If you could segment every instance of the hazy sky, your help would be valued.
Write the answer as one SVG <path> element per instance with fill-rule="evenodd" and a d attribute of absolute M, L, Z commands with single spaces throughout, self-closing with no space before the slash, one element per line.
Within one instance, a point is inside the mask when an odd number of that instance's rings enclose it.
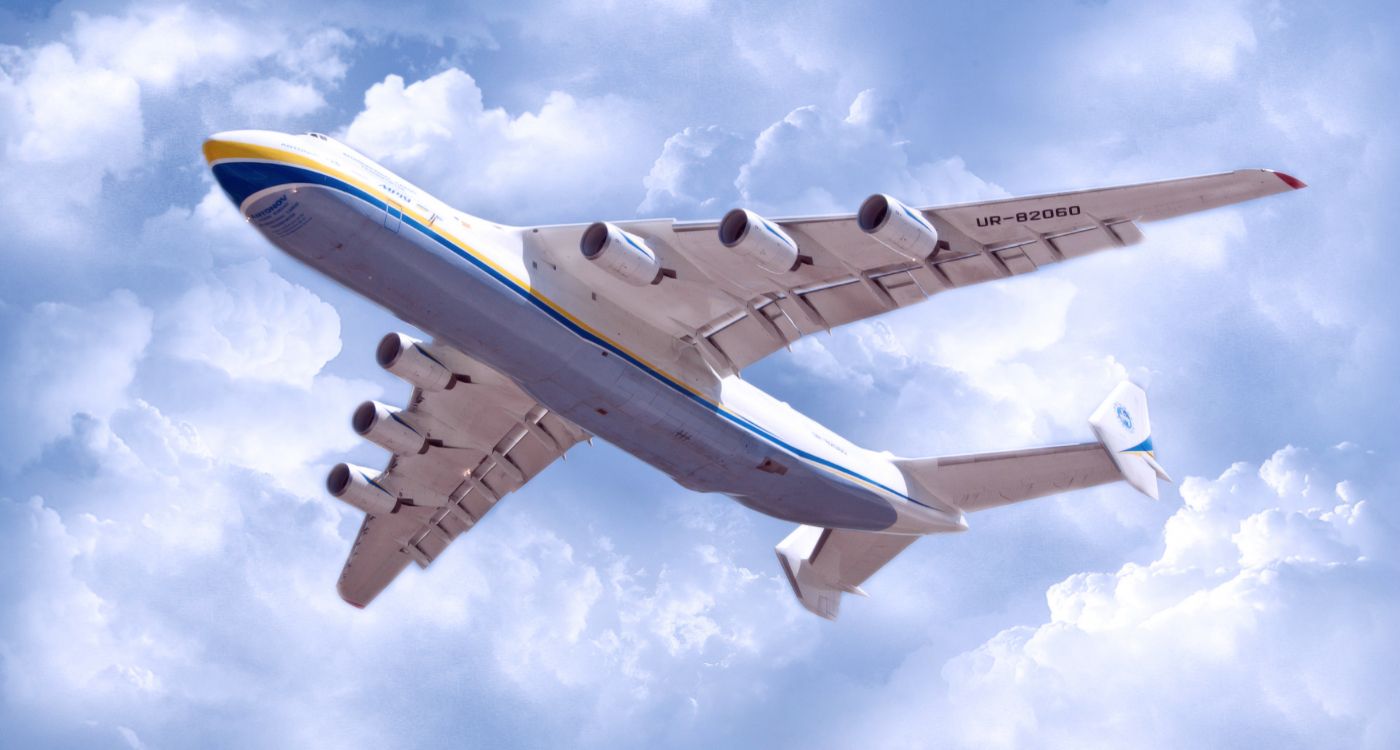
<path fill-rule="evenodd" d="M 1395 378 L 1400 366 L 1400 295 L 1396 295 L 1398 23 L 1391 3 L 1230 2 L 851 5 L 521 1 L 494 8 L 395 4 L 61 2 L 0 8 L 0 450 L 0 736 L 16 747 L 1151 747 L 1216 746 L 1382 748 L 1400 746 L 1400 575 Z M 1178 479 L 1155 504 L 1118 485 L 976 515 L 967 534 L 922 540 L 886 567 L 832 624 L 800 610 L 771 552 L 791 528 L 719 497 L 693 494 L 608 445 L 579 446 L 423 571 L 412 568 L 365 612 L 343 605 L 333 588 L 360 514 L 323 495 L 324 472 L 341 459 L 379 466 L 386 456 L 354 437 L 348 415 L 366 397 L 402 403 L 408 388 L 373 365 L 373 342 L 402 323 L 278 253 L 247 226 L 212 182 L 198 150 L 207 133 L 245 127 L 333 133 L 470 213 L 522 224 L 649 216 L 714 217 L 739 204 L 773 215 L 851 210 L 872 191 L 924 205 L 1261 166 L 1295 173 L 1310 189 L 1146 229 L 1145 244 L 937 300 L 796 345 L 745 375 L 865 446 L 918 456 L 1085 440 L 1087 413 L 1124 376 L 1149 387 L 1159 459 Z"/>

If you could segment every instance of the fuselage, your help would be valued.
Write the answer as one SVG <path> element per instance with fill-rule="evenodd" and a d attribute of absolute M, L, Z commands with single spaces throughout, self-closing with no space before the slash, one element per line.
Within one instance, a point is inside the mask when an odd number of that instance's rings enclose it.
<path fill-rule="evenodd" d="M 965 529 L 960 513 L 918 493 L 887 455 L 860 448 L 743 380 L 718 376 L 697 352 L 619 307 L 590 303 L 598 298 L 576 279 L 561 278 L 531 252 L 527 229 L 505 226 L 464 214 L 340 143 L 321 135 L 292 135 L 263 131 L 236 131 L 213 136 L 204 147 L 216 178 L 249 222 L 282 250 L 393 312 L 397 316 L 510 377 L 541 404 L 698 491 L 723 493 L 762 513 L 813 526 L 916 534 Z"/>

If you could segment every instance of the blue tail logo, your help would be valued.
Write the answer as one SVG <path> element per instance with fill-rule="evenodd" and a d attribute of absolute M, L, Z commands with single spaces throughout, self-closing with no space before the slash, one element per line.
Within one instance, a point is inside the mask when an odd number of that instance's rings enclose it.
<path fill-rule="evenodd" d="M 1133 423 L 1131 415 L 1125 407 L 1121 404 L 1115 404 L 1115 412 L 1118 419 L 1124 428 L 1129 432 L 1133 432 Z"/>

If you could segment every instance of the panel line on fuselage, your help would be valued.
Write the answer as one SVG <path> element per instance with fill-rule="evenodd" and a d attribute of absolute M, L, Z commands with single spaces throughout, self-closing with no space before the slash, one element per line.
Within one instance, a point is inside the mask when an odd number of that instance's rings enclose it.
<path fill-rule="evenodd" d="M 459 257 L 474 265 L 565 327 L 592 344 L 613 352 L 645 373 L 717 414 L 791 454 L 825 469 L 849 481 L 855 481 L 923 507 L 932 507 L 846 467 L 792 445 L 745 417 L 712 400 L 683 381 L 658 368 L 599 333 L 558 305 L 459 239 L 431 227 L 416 213 L 395 203 L 405 222 Z M 293 183 L 314 185 L 339 190 L 385 211 L 390 204 L 388 199 L 354 178 L 301 155 L 268 147 L 222 143 L 211 145 L 230 154 L 226 156 L 216 156 L 209 161 L 216 173 L 220 165 L 236 162 L 254 162 L 274 167 L 274 171 L 285 170 L 294 177 L 235 198 L 241 207 L 255 196 L 273 188 Z"/>

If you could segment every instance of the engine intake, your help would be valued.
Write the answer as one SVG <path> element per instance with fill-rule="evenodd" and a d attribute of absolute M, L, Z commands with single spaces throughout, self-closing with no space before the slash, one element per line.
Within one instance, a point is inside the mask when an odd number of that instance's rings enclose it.
<path fill-rule="evenodd" d="M 404 334 L 395 332 L 387 334 L 379 343 L 376 350 L 376 359 L 381 367 L 417 387 L 429 391 L 438 391 L 451 388 L 455 381 L 454 374 L 440 361 L 423 348 L 420 341 Z"/>
<path fill-rule="evenodd" d="M 333 467 L 326 480 L 327 491 L 334 497 L 373 516 L 392 514 L 399 505 L 398 499 L 370 478 L 378 474 L 369 469 L 345 463 L 340 463 Z"/>
<path fill-rule="evenodd" d="M 375 401 L 366 401 L 356 408 L 352 416 L 352 426 L 357 434 L 397 455 L 426 453 L 430 446 L 428 438 L 420 433 L 400 417 L 401 410 Z"/>
<path fill-rule="evenodd" d="M 718 236 L 721 244 L 738 252 L 756 263 L 760 268 L 771 273 L 784 273 L 796 270 L 802 261 L 797 244 L 782 228 L 749 210 L 736 208 L 726 213 L 719 225 Z"/>
<path fill-rule="evenodd" d="M 857 214 L 857 224 L 861 230 L 892 250 L 913 260 L 923 261 L 936 253 L 939 247 L 938 233 L 926 217 L 889 195 L 875 194 L 866 199 L 861 205 Z"/>
<path fill-rule="evenodd" d="M 636 286 L 645 286 L 659 283 L 666 274 L 660 261 L 644 240 L 609 223 L 596 222 L 585 230 L 580 240 L 580 250 L 583 256 L 619 279 Z"/>

